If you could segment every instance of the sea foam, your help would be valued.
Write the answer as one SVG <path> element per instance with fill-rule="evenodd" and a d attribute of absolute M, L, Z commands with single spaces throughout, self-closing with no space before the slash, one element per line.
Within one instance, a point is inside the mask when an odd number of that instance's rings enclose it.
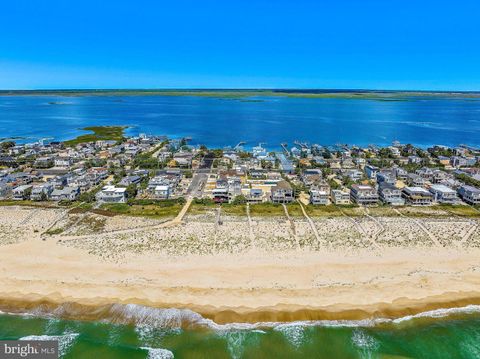
<path fill-rule="evenodd" d="M 76 339 L 79 335 L 78 333 L 68 333 L 70 334 L 58 335 L 32 335 L 23 337 L 18 340 L 25 340 L 44 341 L 53 340 L 58 341 L 59 345 L 59 357 L 62 357 L 70 348 L 74 343 Z"/>
<path fill-rule="evenodd" d="M 170 351 L 166 349 L 160 348 L 141 347 L 143 348 L 140 348 L 148 351 L 148 355 L 147 359 L 172 359 L 174 358 L 174 354 Z"/>

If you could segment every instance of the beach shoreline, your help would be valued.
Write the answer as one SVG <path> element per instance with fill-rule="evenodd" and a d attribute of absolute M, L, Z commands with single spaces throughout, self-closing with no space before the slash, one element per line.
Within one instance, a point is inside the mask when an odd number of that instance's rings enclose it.
<path fill-rule="evenodd" d="M 430 252 L 408 251 L 379 254 L 360 252 L 345 257 L 338 253 L 297 253 L 273 255 L 201 256 L 171 259 L 151 257 L 147 259 L 132 258 L 126 263 L 109 263 L 76 249 L 60 246 L 52 241 L 29 241 L 4 247 L 0 256 L 0 311 L 18 313 L 43 311 L 71 319 L 90 320 L 107 319 L 105 309 L 117 304 L 125 305 L 132 304 L 152 308 L 171 308 L 191 310 L 218 324 L 326 320 L 365 320 L 377 318 L 393 319 L 433 310 L 461 307 L 480 304 L 480 293 L 477 289 L 480 279 L 475 261 L 478 255 L 475 251 L 468 253 L 437 250 L 435 256 L 429 256 Z M 324 274 L 324 282 L 312 283 L 312 278 Z M 28 250 L 32 254 L 14 257 L 14 253 Z"/>
<path fill-rule="evenodd" d="M 194 312 L 218 324 L 328 320 L 368 320 L 376 318 L 396 318 L 432 310 L 461 307 L 480 304 L 479 228 L 477 219 L 444 216 L 423 218 L 385 217 L 316 218 L 310 223 L 301 218 L 294 218 L 295 233 L 284 217 L 252 218 L 252 224 L 245 217 L 224 216 L 222 226 L 215 227 L 210 215 L 187 215 L 182 224 L 166 227 L 156 220 L 119 216 L 103 218 L 102 227 L 98 223 L 100 216 L 93 214 L 67 214 L 61 209 L 10 207 L 1 209 L 0 294 L 0 310 L 7 312 L 45 312 L 70 318 L 98 320 L 110 315 L 107 309 L 117 305 L 136 305 L 145 308 L 175 308 Z M 68 229 L 59 234 L 48 235 L 53 225 Z M 316 226 L 318 232 L 313 232 L 311 226 Z"/>
<path fill-rule="evenodd" d="M 367 326 L 384 322 L 399 321 L 403 319 L 423 316 L 433 318 L 446 316 L 452 313 L 473 312 L 480 312 L 480 292 L 468 292 L 462 293 L 451 292 L 441 295 L 415 300 L 400 298 L 391 303 L 376 303 L 359 307 L 352 304 L 340 304 L 317 308 L 278 304 L 273 307 L 263 308 L 218 308 L 175 303 L 153 303 L 131 298 L 122 304 L 109 302 L 109 298 L 103 298 L 97 302 L 78 298 L 73 301 L 62 302 L 60 298 L 55 296 L 43 297 L 33 294 L 31 296 L 32 300 L 26 300 L 19 297 L 10 297 L 0 298 L 0 314 L 23 315 L 31 315 L 41 317 L 51 317 L 59 319 L 87 321 L 102 321 L 132 325 L 138 324 L 145 318 L 132 316 L 112 316 L 112 308 L 120 306 L 134 306 L 140 311 L 184 311 L 197 314 L 206 320 L 214 322 L 208 325 L 204 322 L 194 323 L 185 320 L 179 327 L 212 326 L 240 328 L 271 327 L 275 325 L 293 323 L 313 324 L 350 325 Z"/>

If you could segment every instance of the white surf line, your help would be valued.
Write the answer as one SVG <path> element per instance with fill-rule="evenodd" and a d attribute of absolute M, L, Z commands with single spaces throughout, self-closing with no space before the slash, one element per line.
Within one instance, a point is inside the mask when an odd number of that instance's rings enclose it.
<path fill-rule="evenodd" d="M 420 227 L 434 243 L 438 246 L 442 246 L 438 240 L 421 222 L 416 219 L 412 217 L 408 217 L 401 213 L 398 209 L 394 208 L 392 209 L 401 216 L 403 217 L 410 218 Z"/>
<path fill-rule="evenodd" d="M 298 236 L 297 234 L 295 225 L 293 220 L 290 216 L 288 212 L 288 210 L 285 204 L 282 204 L 286 216 L 288 221 L 290 222 L 290 225 L 294 236 L 295 242 L 296 240 L 297 249 L 300 249 L 300 245 Z"/>
<path fill-rule="evenodd" d="M 321 242 L 319 234 L 314 222 L 313 221 L 308 215 L 305 210 L 302 204 L 298 199 L 297 201 L 299 204 L 303 214 L 309 223 L 312 230 L 315 236 L 318 243 L 320 244 Z"/>
<path fill-rule="evenodd" d="M 250 211 L 250 205 L 248 202 L 246 205 L 246 212 L 248 220 L 249 227 L 249 231 L 252 248 L 256 249 L 255 248 L 255 236 L 253 230 L 253 226 Z"/>

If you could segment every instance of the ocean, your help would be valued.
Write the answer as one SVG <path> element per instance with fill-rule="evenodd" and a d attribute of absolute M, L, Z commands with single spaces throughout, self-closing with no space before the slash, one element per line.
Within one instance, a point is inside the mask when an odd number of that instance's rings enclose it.
<path fill-rule="evenodd" d="M 234 146 L 241 141 L 246 142 L 245 148 L 252 147 L 261 142 L 269 149 L 278 149 L 283 141 L 292 145 L 295 140 L 330 145 L 345 143 L 365 146 L 369 144 L 388 145 L 395 140 L 423 147 L 438 144 L 453 146 L 461 144 L 480 146 L 480 99 L 432 96 L 412 96 L 396 100 L 324 98 L 259 97 L 238 99 L 192 96 L 87 96 L 73 97 L 51 96 L 0 96 L 0 138 L 18 138 L 18 142 L 33 142 L 42 138 L 50 138 L 56 140 L 67 140 L 84 133 L 80 129 L 88 126 L 109 125 L 128 125 L 127 134 L 134 135 L 142 133 L 192 138 L 192 144 L 203 144 L 214 147 Z"/>
<path fill-rule="evenodd" d="M 413 97 L 398 101 L 361 100 L 324 98 L 320 99 L 277 97 L 261 97 L 245 100 L 189 96 L 104 96 L 65 97 L 57 96 L 0 96 L 0 138 L 18 138 L 19 142 L 31 142 L 44 138 L 59 140 L 71 139 L 83 133 L 80 129 L 87 126 L 108 125 L 128 125 L 128 135 L 142 133 L 192 138 L 192 143 L 216 147 L 233 146 L 244 140 L 247 147 L 266 142 L 266 148 L 277 149 L 282 141 L 292 144 L 296 140 L 329 145 L 339 143 L 388 145 L 394 140 L 424 147 L 434 144 L 480 146 L 480 99 Z M 439 310 L 393 320 L 378 318 L 360 321 L 337 321 L 240 324 L 219 325 L 189 310 L 157 309 L 132 305 L 115 305 L 106 316 L 90 321 L 83 321 L 65 317 L 65 307 L 49 312 L 40 310 L 22 314 L 0 313 L 0 339 L 59 339 L 62 358 L 234 358 L 324 358 L 328 359 L 369 358 L 389 359 L 412 358 L 480 358 L 480 308 L 476 306 L 453 310 Z"/>
<path fill-rule="evenodd" d="M 195 358 L 199 359 L 230 358 L 300 358 L 351 359 L 449 358 L 468 358 L 475 359 L 480 357 L 480 306 L 470 306 L 459 309 L 438 310 L 392 320 L 380 319 L 357 321 L 333 321 L 278 323 L 237 324 L 219 325 L 189 310 L 156 309 L 133 305 L 117 306 L 111 311 L 111 317 L 96 321 L 82 321 L 59 319 L 56 315 L 62 312 L 61 308 L 50 314 L 0 314 L 0 340 L 29 339 L 54 339 L 59 341 L 61 358 L 113 358 L 117 359 L 152 358 Z"/>

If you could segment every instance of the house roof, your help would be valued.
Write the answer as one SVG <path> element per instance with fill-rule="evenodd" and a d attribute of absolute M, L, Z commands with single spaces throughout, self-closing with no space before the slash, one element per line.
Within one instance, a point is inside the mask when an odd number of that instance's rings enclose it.
<path fill-rule="evenodd" d="M 278 189 L 285 189 L 289 190 L 293 188 L 291 186 L 287 181 L 283 180 L 280 180 L 282 181 L 277 182 L 276 186 L 273 188 Z"/>

